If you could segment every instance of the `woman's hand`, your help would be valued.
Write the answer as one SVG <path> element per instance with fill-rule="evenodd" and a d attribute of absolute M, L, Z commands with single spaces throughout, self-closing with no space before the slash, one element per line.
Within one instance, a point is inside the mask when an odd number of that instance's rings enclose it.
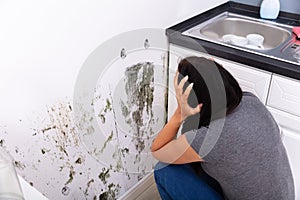
<path fill-rule="evenodd" d="M 193 83 L 192 83 L 187 87 L 185 91 L 183 91 L 183 87 L 187 80 L 188 80 L 188 76 L 184 77 L 180 82 L 178 85 L 178 79 L 179 73 L 177 70 L 174 80 L 174 88 L 175 86 L 176 97 L 178 105 L 177 109 L 175 113 L 181 116 L 180 117 L 181 122 L 182 122 L 188 117 L 196 114 L 200 112 L 203 104 L 200 104 L 194 108 L 191 107 L 188 103 L 188 98 L 192 89 L 193 85 Z"/>
<path fill-rule="evenodd" d="M 181 125 L 184 120 L 188 117 L 195 114 L 199 113 L 201 110 L 202 104 L 199 104 L 197 107 L 193 108 L 188 105 L 188 98 L 190 93 L 192 89 L 193 84 L 190 84 L 183 93 L 183 89 L 184 83 L 189 79 L 186 77 L 180 81 L 178 85 L 178 77 L 179 73 L 177 71 L 174 80 L 174 84 L 176 92 L 176 97 L 178 106 L 175 112 L 168 122 L 164 127 L 158 134 L 154 140 L 151 147 L 152 152 L 155 157 L 162 161 L 166 161 L 165 157 L 166 158 L 171 158 L 172 162 L 170 159 L 166 159 L 171 163 L 175 161 L 179 163 L 181 162 L 186 163 L 188 159 L 189 162 L 200 161 L 199 155 L 196 153 L 191 153 L 192 149 L 189 145 L 185 138 L 177 141 L 179 142 L 172 142 L 176 136 Z M 196 155 L 192 159 L 187 155 Z M 170 145 L 166 148 L 163 147 L 171 143 L 171 147 Z M 159 151 L 162 147 L 165 150 Z M 173 157 L 169 157 L 172 153 Z M 181 152 L 177 155 L 176 152 Z M 183 160 L 183 155 L 185 155 Z M 187 154 L 184 153 L 187 152 Z"/>

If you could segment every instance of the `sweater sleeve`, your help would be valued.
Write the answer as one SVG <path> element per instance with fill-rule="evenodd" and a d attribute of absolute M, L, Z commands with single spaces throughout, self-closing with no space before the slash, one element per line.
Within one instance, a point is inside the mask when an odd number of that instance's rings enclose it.
<path fill-rule="evenodd" d="M 188 142 L 193 149 L 202 157 L 203 155 L 200 154 L 201 147 L 203 143 L 205 137 L 208 129 L 206 127 L 202 127 L 202 128 L 189 131 L 185 133 L 184 134 Z"/>

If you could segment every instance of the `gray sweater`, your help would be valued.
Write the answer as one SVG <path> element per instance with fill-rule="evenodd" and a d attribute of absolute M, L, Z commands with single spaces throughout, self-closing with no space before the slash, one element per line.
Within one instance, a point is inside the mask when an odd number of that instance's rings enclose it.
<path fill-rule="evenodd" d="M 229 114 L 223 119 L 212 122 L 209 128 L 203 127 L 199 129 L 186 132 L 185 134 L 188 141 L 194 150 L 205 160 L 202 164 L 203 169 L 212 177 L 216 179 L 220 184 L 227 199 L 232 200 L 294 200 L 294 183 L 286 151 L 281 139 L 279 128 L 270 113 L 257 97 L 249 93 L 245 93 L 240 104 L 233 113 Z"/>

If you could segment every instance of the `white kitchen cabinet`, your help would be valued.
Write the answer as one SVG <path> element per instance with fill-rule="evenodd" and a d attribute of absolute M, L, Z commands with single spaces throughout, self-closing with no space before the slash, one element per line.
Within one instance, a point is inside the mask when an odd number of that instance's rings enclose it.
<path fill-rule="evenodd" d="M 170 70 L 169 75 L 170 73 L 169 84 L 169 102 L 168 106 L 169 116 L 173 113 L 176 105 L 173 82 L 173 78 L 179 62 L 183 58 L 189 56 L 201 56 L 209 58 L 212 58 L 219 63 L 233 75 L 239 83 L 243 91 L 247 91 L 254 94 L 265 104 L 267 99 L 268 91 L 271 79 L 272 73 L 265 71 L 257 69 L 228 60 L 209 55 L 209 54 L 202 53 L 189 49 L 170 44 L 170 55 L 169 62 Z"/>
<path fill-rule="evenodd" d="M 300 147 L 300 117 L 295 116 L 291 114 L 275 109 L 268 106 L 268 108 L 279 125 L 281 129 L 283 142 L 286 148 L 293 175 L 294 179 L 295 186 L 296 200 L 300 199 L 300 161 L 299 157 Z"/>
<path fill-rule="evenodd" d="M 296 200 L 300 199 L 300 158 L 299 154 L 300 150 L 300 90 L 300 81 L 296 80 L 290 78 L 277 75 L 273 75 L 270 87 L 270 90 L 267 103 L 268 108 L 281 128 L 283 136 L 283 141 L 286 148 L 293 174 L 295 184 Z"/>
<path fill-rule="evenodd" d="M 270 92 L 267 104 L 270 106 L 289 113 L 293 114 L 297 116 L 300 116 L 300 81 L 276 75 L 273 75 L 270 90 Z"/>

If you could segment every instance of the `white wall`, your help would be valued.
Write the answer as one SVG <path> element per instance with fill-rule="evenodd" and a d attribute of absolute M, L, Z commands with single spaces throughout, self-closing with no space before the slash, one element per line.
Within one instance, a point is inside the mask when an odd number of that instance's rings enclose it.
<path fill-rule="evenodd" d="M 224 0 L 205 1 L 201 0 L 179 1 L 167 0 L 163 1 L 155 0 L 150 1 L 140 0 L 115 1 L 111 0 L 96 0 L 86 1 L 82 0 L 46 1 L 31 0 L 23 1 L 11 1 L 5 0 L 0 2 L 0 51 L 1 55 L 0 66 L 0 86 L 2 98 L 0 108 L 6 111 L 1 113 L 6 116 L 13 111 L 19 112 L 25 107 L 34 107 L 43 105 L 47 102 L 55 101 L 56 97 L 71 96 L 76 75 L 81 65 L 90 53 L 100 44 L 113 36 L 130 30 L 142 28 L 165 28 L 223 2 Z M 47 87 L 47 95 L 39 96 L 44 92 Z"/>
<path fill-rule="evenodd" d="M 300 4 L 298 0 L 281 0 L 280 3 L 280 10 L 283 11 L 292 13 L 299 14 L 300 10 Z M 260 6 L 262 2 L 262 0 L 230 0 L 239 3 L 247 4 L 249 5 Z"/>
<path fill-rule="evenodd" d="M 49 163 L 55 163 L 56 157 L 50 158 L 41 165 L 34 166 L 29 158 L 37 153 L 30 151 L 29 147 L 37 144 L 44 139 L 41 135 L 32 140 L 32 135 L 36 134 L 36 129 L 46 126 L 50 119 L 47 111 L 53 106 L 57 108 L 63 103 L 71 104 L 76 77 L 82 65 L 91 52 L 103 42 L 120 33 L 141 28 L 164 28 L 168 27 L 222 3 L 228 0 L 191 0 L 187 1 L 181 0 L 167 0 L 163 1 L 157 0 L 148 1 L 144 0 L 128 0 L 124 1 L 108 0 L 53 0 L 49 1 L 33 0 L 22 1 L 12 0 L 1 0 L 0 6 L 0 139 L 5 139 L 4 145 L 11 153 L 15 159 L 22 164 L 18 168 L 18 172 L 42 192 L 51 199 L 61 199 L 61 186 L 57 184 L 58 180 L 51 178 L 61 169 Z M 98 164 L 91 158 L 86 163 L 82 170 L 89 168 Z M 86 182 L 77 181 L 72 187 L 86 189 Z M 73 196 L 65 196 L 64 199 L 73 199 L 79 191 L 73 190 Z M 88 159 L 87 153 L 81 150 L 77 152 Z M 55 144 L 49 144 L 46 150 L 51 150 Z M 45 158 L 40 155 L 38 162 Z M 66 170 L 66 180 L 70 172 Z M 67 160 L 74 159 L 70 154 Z M 47 170 L 52 173 L 47 174 Z"/>

